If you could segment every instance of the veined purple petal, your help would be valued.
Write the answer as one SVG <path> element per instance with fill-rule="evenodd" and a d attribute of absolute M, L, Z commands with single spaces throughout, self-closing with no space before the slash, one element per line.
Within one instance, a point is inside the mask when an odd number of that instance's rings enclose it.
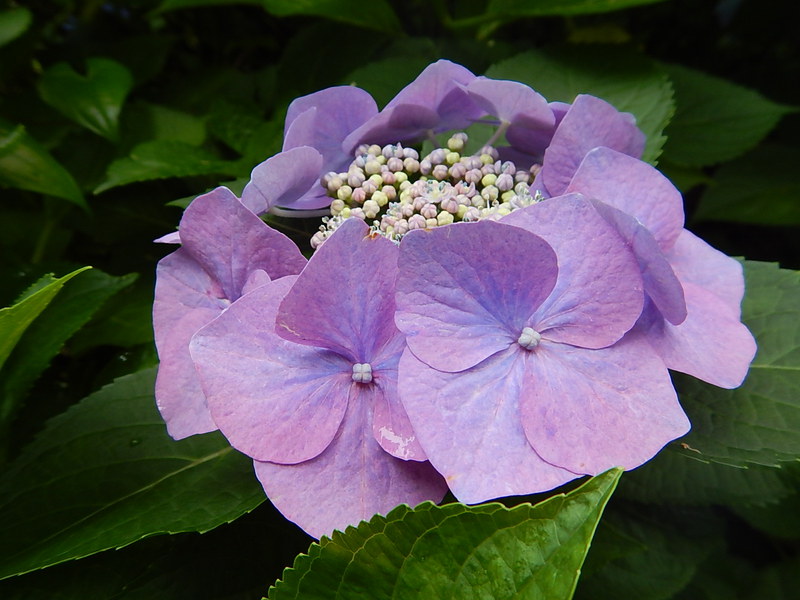
<path fill-rule="evenodd" d="M 640 160 L 608 148 L 600 147 L 588 152 L 578 168 L 567 188 L 567 192 L 577 192 L 610 205 L 634 217 L 652 233 L 662 250 L 666 252 L 673 246 L 683 228 L 684 217 L 682 196 L 669 180 L 653 167 Z"/>
<path fill-rule="evenodd" d="M 369 402 L 363 397 L 367 392 L 359 392 L 359 398 L 351 398 L 340 430 L 328 448 L 314 459 L 294 465 L 281 465 L 268 462 L 255 462 L 255 471 L 270 500 L 286 517 L 317 538 L 369 518 L 378 513 L 385 514 L 399 504 L 405 503 L 413 506 L 424 501 L 439 502 L 448 488 L 441 476 L 426 462 L 404 461 L 389 455 L 381 448 L 370 433 L 372 416 Z"/>
<path fill-rule="evenodd" d="M 345 138 L 342 147 L 347 152 L 352 152 L 360 143 L 378 144 L 414 141 L 422 137 L 429 130 L 435 132 L 464 128 L 484 114 L 469 97 L 463 87 L 476 77 L 466 68 L 446 60 L 440 60 L 429 66 L 412 82 L 397 94 L 378 115 L 367 121 Z"/>
<path fill-rule="evenodd" d="M 293 100 L 287 111 L 283 150 L 303 146 L 310 146 L 318 150 L 324 158 L 322 172 L 341 170 L 342 166 L 351 160 L 353 156 L 342 151 L 342 140 L 350 133 L 378 113 L 377 105 L 369 93 L 355 86 L 338 86 L 325 89 Z"/>
<path fill-rule="evenodd" d="M 226 188 L 220 187 L 194 200 L 185 211 L 180 226 L 181 241 L 183 246 L 221 288 L 222 296 L 232 301 L 240 297 L 244 286 L 254 270 L 264 270 L 272 279 L 300 272 L 307 261 L 288 237 L 264 224 L 254 213 L 249 210 Z"/>
<path fill-rule="evenodd" d="M 687 318 L 677 327 L 664 320 L 652 306 L 644 314 L 637 328 L 642 330 L 650 343 L 669 369 L 686 373 L 720 387 L 730 389 L 738 387 L 744 380 L 757 349 L 756 343 L 751 333 L 739 320 L 739 312 L 730 309 L 720 301 L 719 297 L 706 289 L 684 280 L 684 288 L 688 312 Z"/>
<path fill-rule="evenodd" d="M 542 239 L 521 229 L 490 221 L 458 223 L 428 231 L 413 231 L 404 237 L 400 249 L 396 323 L 407 336 L 407 343 L 416 356 L 431 366 L 446 371 L 462 371 L 515 342 L 531 316 L 553 288 L 557 274 L 556 254 Z"/>
<path fill-rule="evenodd" d="M 506 138 L 512 147 L 528 154 L 540 156 L 553 136 L 555 125 L 555 118 L 545 99 L 529 87 L 519 82 L 488 79 L 484 77 L 478 77 L 465 87 L 472 100 L 487 113 L 510 125 L 506 132 Z"/>
<path fill-rule="evenodd" d="M 167 425 L 169 433 L 175 440 L 217 429 L 210 414 L 189 354 L 189 341 L 194 333 L 221 313 L 230 303 L 224 296 L 221 288 L 192 256 L 186 248 L 180 248 L 161 260 L 158 265 L 153 312 L 155 339 L 160 361 L 155 392 L 158 407 Z"/>
<path fill-rule="evenodd" d="M 242 201 L 252 212 L 259 214 L 267 211 L 274 206 L 281 206 L 300 209 L 313 208 L 320 208 L 320 206 L 309 206 L 309 202 L 305 199 L 305 195 L 314 191 L 315 186 L 321 188 L 320 181 L 323 165 L 323 156 L 315 149 L 308 146 L 299 146 L 277 154 L 253 168 L 250 181 L 245 187 L 242 194 Z"/>
<path fill-rule="evenodd" d="M 315 253 L 280 306 L 276 322 L 276 330 L 281 337 L 297 343 L 330 349 L 358 363 L 371 362 L 391 338 L 400 334 L 394 324 L 394 300 L 398 250 L 397 246 L 384 237 L 370 236 L 368 225 L 359 219 L 348 219 Z"/>
<path fill-rule="evenodd" d="M 539 455 L 549 462 L 578 473 L 595 475 L 615 466 L 632 469 L 652 458 L 665 444 L 687 432 L 691 425 L 679 404 L 667 370 L 645 340 L 633 333 L 611 347 L 597 350 L 591 350 L 544 342 L 527 355 L 521 398 L 522 423 L 528 440 Z"/>
<path fill-rule="evenodd" d="M 629 245 L 639 263 L 645 290 L 665 319 L 676 325 L 686 318 L 686 306 L 682 286 L 657 242 L 648 229 L 641 224 L 633 217 L 609 205 L 599 201 L 592 201 L 597 210 Z"/>
<path fill-rule="evenodd" d="M 185 313 L 168 323 L 169 329 L 165 330 L 166 320 L 157 307 L 154 312 L 154 323 L 158 323 L 157 328 L 158 350 L 160 361 L 155 387 L 155 394 L 159 411 L 166 424 L 169 435 L 177 440 L 193 435 L 217 430 L 217 426 L 211 416 L 189 352 L 189 343 L 195 332 L 211 321 L 219 314 L 218 310 L 200 307 L 190 308 L 182 307 Z"/>
<path fill-rule="evenodd" d="M 461 502 L 476 503 L 503 496 L 535 493 L 552 489 L 576 478 L 576 474 L 548 463 L 541 459 L 528 442 L 523 431 L 519 411 L 519 398 L 523 384 L 524 362 L 519 347 L 511 347 L 468 370 L 458 373 L 445 373 L 431 368 L 407 351 L 401 356 L 399 385 L 403 404 L 407 410 L 413 426 L 434 467 L 443 474 L 452 492 Z"/>
<path fill-rule="evenodd" d="M 384 450 L 393 456 L 405 460 L 424 461 L 427 457 L 419 442 L 404 408 L 400 401 L 397 387 L 398 375 L 397 367 L 402 351 L 406 348 L 402 336 L 396 336 L 392 345 L 392 358 L 376 364 L 375 370 L 374 389 L 371 393 L 374 410 L 372 427 L 374 437 Z"/>
<path fill-rule="evenodd" d="M 618 340 L 636 323 L 643 306 L 643 285 L 637 262 L 624 241 L 597 211 L 592 203 L 578 194 L 549 199 L 509 214 L 501 222 L 520 227 L 543 238 L 555 251 L 559 262 L 558 280 L 551 294 L 537 310 L 531 321 L 531 326 L 548 339 L 588 348 L 598 348 L 610 345 Z"/>
<path fill-rule="evenodd" d="M 543 182 L 552 195 L 562 195 L 584 157 L 590 150 L 599 146 L 604 146 L 637 158 L 641 156 L 645 143 L 645 136 L 636 126 L 634 117 L 628 113 L 621 113 L 608 103 L 598 98 L 579 94 L 557 127 L 551 143 L 546 151 L 542 171 Z"/>
<path fill-rule="evenodd" d="M 277 306 L 297 278 L 290 275 L 260 287 L 243 297 L 193 337 L 190 348 L 213 418 L 232 446 L 257 460 L 269 460 L 282 463 L 295 463 L 309 460 L 325 450 L 336 435 L 345 413 L 352 383 L 352 364 L 340 356 L 328 351 L 288 342 L 276 335 L 274 325 Z"/>
<path fill-rule="evenodd" d="M 717 250 L 684 228 L 675 244 L 666 255 L 675 273 L 683 283 L 692 283 L 715 294 L 738 319 L 741 314 L 741 304 L 745 288 L 742 266 L 740 262 Z"/>

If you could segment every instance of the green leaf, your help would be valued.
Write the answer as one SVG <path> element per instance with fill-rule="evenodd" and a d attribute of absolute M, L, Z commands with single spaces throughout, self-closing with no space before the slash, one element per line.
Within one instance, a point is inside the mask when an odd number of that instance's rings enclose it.
<path fill-rule="evenodd" d="M 94 132 L 113 141 L 118 140 L 118 122 L 123 103 L 133 85 L 133 79 L 129 70 L 123 65 L 113 60 L 105 58 L 88 58 L 87 62 L 87 75 L 82 75 L 73 70 L 71 66 L 63 62 L 52 66 L 44 72 L 38 86 L 42 99 L 67 117 Z"/>
<path fill-rule="evenodd" d="M 30 26 L 32 22 L 32 13 L 27 8 L 21 7 L 18 7 L 0 11 L 0 47 L 5 45 L 22 35 Z"/>
<path fill-rule="evenodd" d="M 8 122 L 0 119 L 0 185 L 42 193 L 67 200 L 83 208 L 88 209 L 81 191 L 70 173 L 49 154 L 37 141 L 27 134 L 23 125 L 15 126 Z"/>
<path fill-rule="evenodd" d="M 486 13 L 486 17 L 501 17 L 505 19 L 524 17 L 547 16 L 557 15 L 568 16 L 586 14 L 592 14 L 609 12 L 647 4 L 653 4 L 665 0 L 560 0 L 556 2 L 549 0 L 490 0 Z"/>
<path fill-rule="evenodd" d="M 681 66 L 664 64 L 664 68 L 673 82 L 677 104 L 675 115 L 666 131 L 668 140 L 664 147 L 664 157 L 672 162 L 688 166 L 706 166 L 730 160 L 739 156 L 760 142 L 784 114 L 793 113 L 796 109 L 771 102 L 756 92 L 724 80 Z"/>
<path fill-rule="evenodd" d="M 165 106 L 141 102 L 130 106 L 126 111 L 126 117 L 123 121 L 123 131 L 134 129 L 135 141 L 166 140 L 175 140 L 194 146 L 200 146 L 206 139 L 206 125 L 202 119 L 191 114 Z"/>
<path fill-rule="evenodd" d="M 775 264 L 745 261 L 746 293 L 742 306 L 743 320 L 757 339 L 758 351 L 747 378 L 742 386 L 733 390 L 723 390 L 686 376 L 675 377 L 680 398 L 692 424 L 692 431 L 681 440 L 697 451 L 699 459 L 740 466 L 752 464 L 770 466 L 800 459 L 800 309 L 800 272 L 780 269 Z"/>
<path fill-rule="evenodd" d="M 0 309 L 0 368 L 2 368 L 17 343 L 28 328 L 45 309 L 60 291 L 67 281 L 91 267 L 84 267 L 68 274 L 58 279 L 54 279 L 50 276 L 46 276 L 25 293 L 19 302 L 10 307 Z"/>
<path fill-rule="evenodd" d="M 7 361 L 0 369 L 0 421 L 7 421 L 21 401 L 31 385 L 35 381 L 68 339 L 87 322 L 93 313 L 110 297 L 133 282 L 138 275 L 115 277 L 93 269 L 65 285 L 63 291 L 44 310 L 24 332 Z"/>
<path fill-rule="evenodd" d="M 376 600 L 395 598 L 461 598 L 502 600 L 514 598 L 557 600 L 571 598 L 595 528 L 622 472 L 616 469 L 591 479 L 572 492 L 555 496 L 535 506 L 525 504 L 509 509 L 497 503 L 469 507 L 458 503 L 439 507 L 425 503 L 412 510 L 402 505 L 385 516 L 378 516 L 311 546 L 308 555 L 301 555 L 269 592 L 269 600 L 340 598 L 369 598 Z"/>
<path fill-rule="evenodd" d="M 168 437 L 153 400 L 154 369 L 120 378 L 48 422 L 39 436 L 13 463 L 0 484 L 0 579 L 123 546 L 155 534 L 193 531 L 204 532 L 231 521 L 260 504 L 265 497 L 252 472 L 252 461 L 232 449 L 218 432 L 175 442 Z"/>
<path fill-rule="evenodd" d="M 800 151 L 792 146 L 762 145 L 740 158 L 723 165 L 716 171 L 712 184 L 706 189 L 693 216 L 694 220 L 715 220 L 770 225 L 800 225 L 800 182 L 796 175 L 797 164 L 800 159 Z"/>
<path fill-rule="evenodd" d="M 561 101 L 571 103 L 577 94 L 591 94 L 604 99 L 614 105 L 618 110 L 632 113 L 636 118 L 637 124 L 648 138 L 643 159 L 652 162 L 658 157 L 665 139 L 662 133 L 675 109 L 671 84 L 666 74 L 651 61 L 629 49 L 611 46 L 564 47 L 558 52 L 529 51 L 493 65 L 486 72 L 487 77 L 515 80 L 527 84 L 540 93 L 549 101 Z"/>
<path fill-rule="evenodd" d="M 131 183 L 165 178 L 215 174 L 237 175 L 241 168 L 236 162 L 222 160 L 204 148 L 173 140 L 156 140 L 140 144 L 133 148 L 129 157 L 116 160 L 108 167 L 106 180 L 95 189 L 95 193 L 100 193 L 109 189 Z"/>
<path fill-rule="evenodd" d="M 781 539 L 800 539 L 800 465 L 792 464 L 788 469 L 784 468 L 786 484 L 790 489 L 790 494 L 776 502 L 759 506 L 733 507 L 734 511 L 752 526 L 774 537 Z"/>
<path fill-rule="evenodd" d="M 115 294 L 93 315 L 91 320 L 77 332 L 70 341 L 70 350 L 78 354 L 100 345 L 130 347 L 142 344 L 152 344 L 154 338 L 152 325 L 153 281 L 148 279 L 139 281 Z"/>
<path fill-rule="evenodd" d="M 644 503 L 706 506 L 716 504 L 730 507 L 759 506 L 788 497 L 792 492 L 795 484 L 788 479 L 784 469 L 754 465 L 745 468 L 698 460 L 698 454 L 690 447 L 684 447 L 678 444 L 671 444 L 645 465 L 627 474 L 620 484 L 617 494 L 621 497 L 630 498 Z"/>
<path fill-rule="evenodd" d="M 280 17 L 299 15 L 317 16 L 366 28 L 395 34 L 403 28 L 387 0 L 373 0 L 366 2 L 359 0 L 214 0 L 164 0 L 158 8 L 158 12 L 201 6 L 219 6 L 235 4 L 257 4 L 263 6 L 265 10 L 274 15 Z"/>
<path fill-rule="evenodd" d="M 686 514 L 663 507 L 649 511 L 639 509 L 615 510 L 616 506 L 611 506 L 607 511 L 597 531 L 576 592 L 576 600 L 590 600 L 612 598 L 644 600 L 667 600 L 687 586 L 697 571 L 698 566 L 719 544 L 720 523 L 711 509 L 692 511 Z"/>

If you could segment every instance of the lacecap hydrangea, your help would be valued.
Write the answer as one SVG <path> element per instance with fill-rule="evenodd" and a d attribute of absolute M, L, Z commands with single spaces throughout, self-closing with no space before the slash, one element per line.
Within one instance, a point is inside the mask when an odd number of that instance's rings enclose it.
<path fill-rule="evenodd" d="M 161 366 L 155 395 L 171 436 L 178 438 L 219 428 L 235 448 L 253 458 L 257 476 L 276 508 L 317 538 L 403 503 L 441 500 L 448 488 L 461 501 L 473 503 L 503 496 L 544 492 L 583 475 L 594 475 L 616 466 L 636 468 L 690 428 L 669 377 L 670 368 L 730 389 L 741 384 L 757 348 L 739 317 L 744 287 L 741 265 L 684 229 L 682 196 L 662 174 L 640 159 L 646 142 L 633 117 L 598 98 L 579 94 L 571 104 L 550 102 L 522 83 L 477 77 L 461 65 L 442 60 L 429 66 L 380 111 L 368 92 L 352 86 L 333 87 L 297 99 L 288 107 L 282 151 L 256 167 L 239 200 L 224 187 L 196 199 L 187 209 L 177 235 L 167 237 L 183 245 L 159 264 L 154 317 Z M 325 215 L 309 246 L 315 250 L 307 262 L 290 240 L 257 218 L 268 213 L 294 216 Z M 474 124 L 493 132 L 475 144 Z"/>

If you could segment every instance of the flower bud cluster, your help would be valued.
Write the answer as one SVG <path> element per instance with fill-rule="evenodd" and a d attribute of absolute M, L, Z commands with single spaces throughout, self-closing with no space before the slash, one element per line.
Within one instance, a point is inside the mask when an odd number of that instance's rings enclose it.
<path fill-rule="evenodd" d="M 427 229 L 461 221 L 475 221 L 481 219 L 497 219 L 515 210 L 533 204 L 542 198 L 538 195 L 532 196 L 528 188 L 541 166 L 535 164 L 529 169 L 518 169 L 512 161 L 500 161 L 498 152 L 493 146 L 485 146 L 475 155 L 461 156 L 468 140 L 466 133 L 460 132 L 449 137 L 446 147 L 435 149 L 420 160 L 418 152 L 412 148 L 405 148 L 401 145 L 362 145 L 356 150 L 355 159 L 344 173 L 329 172 L 320 180 L 332 198 L 331 217 L 323 218 L 323 224 L 311 240 L 312 248 L 318 248 L 346 218 L 356 217 L 371 223 L 372 231 L 397 242 L 411 229 Z"/>

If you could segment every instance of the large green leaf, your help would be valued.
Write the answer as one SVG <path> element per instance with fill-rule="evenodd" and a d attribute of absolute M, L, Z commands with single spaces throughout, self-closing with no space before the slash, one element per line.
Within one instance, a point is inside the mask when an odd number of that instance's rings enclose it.
<path fill-rule="evenodd" d="M 42 193 L 67 200 L 87 210 L 83 194 L 70 173 L 59 163 L 32 137 L 26 132 L 23 125 L 14 125 L 0 118 L 0 185 Z"/>
<path fill-rule="evenodd" d="M 563 47 L 559 52 L 529 51 L 493 65 L 486 72 L 487 77 L 515 80 L 529 85 L 550 101 L 572 102 L 577 94 L 590 94 L 603 98 L 620 110 L 634 114 L 638 125 L 648 137 L 643 159 L 652 162 L 659 156 L 665 138 L 662 133 L 675 110 L 672 87 L 666 74 L 651 61 L 631 50 L 608 46 Z"/>
<path fill-rule="evenodd" d="M 353 71 L 345 78 L 344 83 L 355 85 L 369 92 L 377 102 L 378 106 L 384 106 L 409 82 L 415 79 L 424 68 L 432 62 L 427 56 L 407 56 L 405 57 L 392 57 L 370 63 L 360 67 Z"/>
<path fill-rule="evenodd" d="M 661 2 L 665 0 L 560 0 L 556 2 L 549 0 L 490 0 L 486 13 L 486 17 L 500 17 L 507 19 L 522 17 L 547 16 L 559 15 L 566 16 L 601 13 L 625 9 L 630 7 Z"/>
<path fill-rule="evenodd" d="M 85 267 L 74 271 L 58 279 L 48 276 L 44 277 L 16 303 L 12 306 L 0 309 L 0 369 L 4 365 L 14 347 L 31 324 L 45 309 L 59 292 L 68 280 L 91 267 Z"/>
<path fill-rule="evenodd" d="M 800 333 L 800 272 L 779 269 L 775 264 L 747 261 L 745 265 L 746 293 L 742 308 L 744 320 L 757 340 L 758 352 L 743 386 L 733 390 L 723 390 L 686 376 L 676 377 L 676 383 L 682 403 L 692 423 L 692 430 L 682 441 L 697 451 L 697 458 L 739 466 L 751 464 L 773 466 L 800 459 Z"/>
<path fill-rule="evenodd" d="M 698 220 L 715 220 L 770 225 L 800 225 L 800 181 L 796 175 L 796 167 L 800 160 L 800 150 L 791 146 L 763 145 L 737 159 L 723 165 L 716 171 L 712 184 L 706 190 L 693 217 Z"/>
<path fill-rule="evenodd" d="M 535 506 L 527 504 L 508 509 L 498 503 L 470 507 L 458 504 L 437 507 L 427 502 L 412 510 L 402 506 L 383 517 L 379 516 L 311 546 L 308 555 L 301 555 L 269 593 L 270 600 L 339 598 L 404 599 L 427 598 L 448 599 L 567 599 L 572 597 L 582 563 L 603 510 L 615 487 L 621 471 L 616 469 L 592 479 L 572 492 L 555 496 Z"/>
<path fill-rule="evenodd" d="M 263 501 L 264 494 L 252 473 L 251 461 L 233 450 L 217 432 L 176 442 L 169 438 L 154 403 L 153 390 L 155 371 L 150 369 L 117 380 L 50 421 L 35 441 L 14 461 L 0 484 L 0 579 L 126 545 L 154 534 L 193 531 L 203 532 L 243 515 Z"/>
<path fill-rule="evenodd" d="M 778 501 L 791 495 L 795 484 L 782 469 L 755 465 L 739 467 L 713 462 L 705 462 L 697 459 L 698 455 L 694 449 L 676 443 L 669 446 L 646 464 L 626 475 L 619 487 L 617 495 L 646 503 L 686 505 L 706 505 L 717 504 L 732 507 L 759 506 Z"/>
<path fill-rule="evenodd" d="M 0 371 L 0 421 L 7 420 L 33 383 L 68 339 L 87 322 L 94 312 L 109 298 L 136 280 L 136 274 L 120 277 L 115 277 L 94 269 L 66 284 L 64 289 L 27 328 Z"/>
<path fill-rule="evenodd" d="M 219 159 L 217 156 L 201 147 L 174 140 L 157 140 L 140 144 L 133 148 L 129 157 L 116 160 L 108 167 L 106 180 L 94 190 L 96 194 L 115 187 L 137 182 L 176 177 L 215 174 L 237 175 L 242 168 L 238 163 Z"/>
<path fill-rule="evenodd" d="M 124 65 L 107 58 L 90 58 L 86 60 L 87 71 L 85 76 L 78 73 L 67 63 L 57 63 L 44 72 L 38 86 L 39 92 L 43 100 L 74 121 L 100 135 L 112 140 L 118 140 L 118 122 L 123 103 L 133 85 L 133 78 L 130 72 Z"/>
<path fill-rule="evenodd" d="M 600 600 L 611 598 L 645 600 L 667 600 L 686 586 L 697 572 L 698 566 L 719 543 L 720 523 L 710 508 L 679 512 L 666 507 L 658 507 L 657 511 L 631 507 L 612 505 L 607 511 L 597 531 L 575 595 L 578 600 Z"/>
<path fill-rule="evenodd" d="M 664 147 L 664 157 L 674 163 L 689 166 L 705 166 L 730 160 L 739 156 L 759 143 L 783 115 L 796 109 L 771 102 L 756 92 L 739 86 L 728 81 L 677 65 L 663 65 L 673 82 L 677 104 L 675 114 L 666 131 L 668 140 Z"/>
<path fill-rule="evenodd" d="M 0 11 L 0 47 L 12 41 L 21 35 L 29 28 L 32 21 L 32 13 L 27 8 L 21 7 L 12 8 Z"/>

